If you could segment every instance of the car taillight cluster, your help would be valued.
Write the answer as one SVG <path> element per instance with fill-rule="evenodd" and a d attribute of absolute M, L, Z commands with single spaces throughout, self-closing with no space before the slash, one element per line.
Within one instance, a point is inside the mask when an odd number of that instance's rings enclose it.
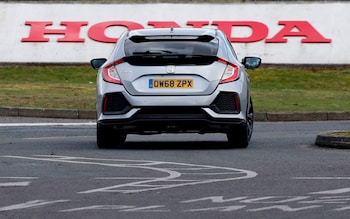
<path fill-rule="evenodd" d="M 225 70 L 221 79 L 220 83 L 225 83 L 234 81 L 239 79 L 240 75 L 240 71 L 239 66 L 236 65 L 222 58 L 218 58 L 218 61 L 227 65 L 226 69 Z"/>
<path fill-rule="evenodd" d="M 222 58 L 218 58 L 218 61 L 222 63 L 227 65 L 222 77 L 220 83 L 225 83 L 234 81 L 239 79 L 240 75 L 240 71 L 239 66 L 236 65 Z M 122 84 L 121 80 L 115 66 L 124 62 L 123 58 L 121 58 L 107 65 L 103 68 L 103 77 L 105 81 L 112 83 L 118 84 Z"/>
<path fill-rule="evenodd" d="M 115 65 L 117 65 L 122 63 L 125 61 L 122 59 L 121 59 L 114 61 L 114 62 L 107 65 L 103 68 L 103 77 L 105 81 L 112 83 L 118 84 L 122 84 L 121 80 L 117 71 L 115 67 Z"/>

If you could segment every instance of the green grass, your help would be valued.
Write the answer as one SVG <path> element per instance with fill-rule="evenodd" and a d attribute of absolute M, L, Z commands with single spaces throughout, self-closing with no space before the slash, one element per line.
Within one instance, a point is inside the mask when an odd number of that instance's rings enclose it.
<path fill-rule="evenodd" d="M 23 107 L 48 108 L 84 109 L 89 110 L 95 108 L 95 99 L 96 73 L 91 67 L 85 66 L 8 66 L 4 67 L 0 67 L 0 106 Z"/>
<path fill-rule="evenodd" d="M 350 132 L 330 132 L 329 134 L 330 136 L 341 137 L 350 137 Z"/>
<path fill-rule="evenodd" d="M 283 67 L 277 68 L 260 68 L 250 72 L 251 85 L 256 111 L 265 112 L 271 111 L 278 112 L 282 111 L 286 112 L 305 111 L 350 111 L 350 69 L 346 67 L 301 68 Z"/>
<path fill-rule="evenodd" d="M 251 83 L 251 92 L 253 99 L 256 112 L 298 112 L 319 111 L 350 111 L 350 67 L 320 67 L 306 68 L 287 66 L 289 67 L 275 67 L 263 66 L 257 69 L 249 71 Z M 0 106 L 19 107 L 50 108 L 58 108 L 88 110 L 95 110 L 95 101 L 96 71 L 89 66 L 61 66 L 49 65 L 45 66 L 29 65 L 21 65 L 15 66 L 12 65 L 8 66 L 0 66 Z"/>

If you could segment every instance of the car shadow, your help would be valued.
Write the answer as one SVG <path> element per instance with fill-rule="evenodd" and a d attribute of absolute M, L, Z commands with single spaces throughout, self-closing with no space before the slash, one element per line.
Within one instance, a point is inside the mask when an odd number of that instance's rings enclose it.
<path fill-rule="evenodd" d="M 227 149 L 231 149 L 231 148 L 227 142 L 219 141 L 192 141 L 188 142 L 178 141 L 146 141 L 148 142 L 140 141 L 135 141 L 131 142 L 126 142 L 122 145 L 117 146 L 116 149 L 131 150 L 210 150 Z"/>

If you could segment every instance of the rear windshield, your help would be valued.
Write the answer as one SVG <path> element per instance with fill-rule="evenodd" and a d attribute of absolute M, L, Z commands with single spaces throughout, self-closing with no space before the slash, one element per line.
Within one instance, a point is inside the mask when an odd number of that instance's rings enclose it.
<path fill-rule="evenodd" d="M 125 60 L 134 65 L 147 65 L 180 64 L 210 64 L 215 60 L 218 49 L 218 40 L 215 38 L 206 37 L 208 38 L 190 38 L 192 37 L 184 38 L 170 38 L 153 38 L 147 39 L 143 38 L 129 39 L 125 40 L 125 53 L 126 55 Z"/>

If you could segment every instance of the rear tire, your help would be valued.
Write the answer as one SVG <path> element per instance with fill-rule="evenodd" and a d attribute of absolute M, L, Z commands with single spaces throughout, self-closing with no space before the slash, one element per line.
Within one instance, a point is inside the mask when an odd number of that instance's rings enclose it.
<path fill-rule="evenodd" d="M 104 149 L 108 149 L 115 148 L 118 146 L 122 145 L 125 142 L 126 138 L 127 135 L 125 133 L 121 133 L 115 130 L 114 130 L 112 126 L 108 126 L 100 125 L 98 123 L 97 128 L 97 133 L 96 131 L 97 137 L 97 144 L 98 148 Z"/>
<path fill-rule="evenodd" d="M 229 132 L 227 134 L 228 143 L 231 148 L 247 148 L 249 143 L 248 135 L 248 131 L 247 126 L 243 125 L 243 126 L 235 128 L 231 128 Z"/>
<path fill-rule="evenodd" d="M 247 120 L 248 136 L 248 142 L 250 141 L 253 133 L 254 121 L 254 111 L 252 99 L 250 97 L 250 102 L 249 109 L 247 115 Z"/>
<path fill-rule="evenodd" d="M 245 124 L 239 127 L 231 128 L 227 134 L 227 136 L 228 142 L 230 147 L 235 148 L 247 148 L 253 132 L 254 118 L 254 112 L 253 105 L 251 97 L 250 100 L 249 109 L 246 115 L 247 120 Z"/>

